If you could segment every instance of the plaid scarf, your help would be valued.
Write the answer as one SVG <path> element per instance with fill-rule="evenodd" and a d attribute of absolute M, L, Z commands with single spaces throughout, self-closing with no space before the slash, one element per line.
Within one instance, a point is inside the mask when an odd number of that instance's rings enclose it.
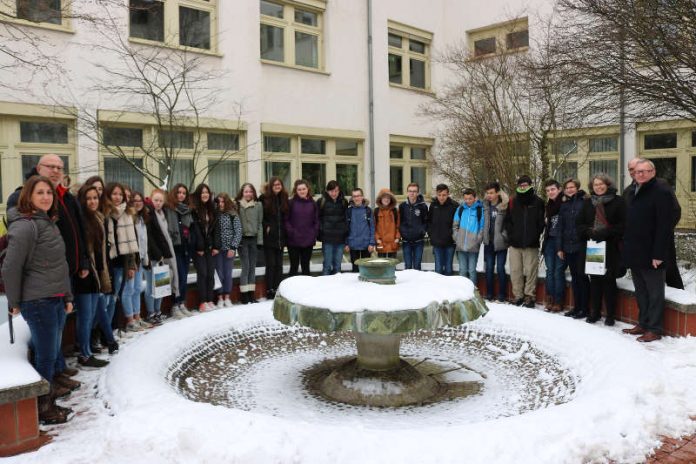
<path fill-rule="evenodd" d="M 114 259 L 118 256 L 132 254 L 139 254 L 138 241 L 132 216 L 126 212 L 126 206 L 125 202 L 115 208 L 111 213 L 111 218 L 116 219 L 116 229 L 115 234 L 113 228 L 109 228 L 110 259 Z M 118 244 L 118 250 L 116 247 Z"/>

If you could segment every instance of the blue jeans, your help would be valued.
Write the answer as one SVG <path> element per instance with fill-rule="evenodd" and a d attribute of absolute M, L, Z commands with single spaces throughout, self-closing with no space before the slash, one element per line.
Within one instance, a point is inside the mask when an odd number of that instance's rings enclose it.
<path fill-rule="evenodd" d="M 215 263 L 216 271 L 221 282 L 222 286 L 218 291 L 220 296 L 224 295 L 228 295 L 232 293 L 233 280 L 232 275 L 234 267 L 234 258 L 227 258 L 227 251 L 221 251 L 214 257 Z M 255 239 L 254 240 L 254 250 L 256 246 Z M 255 264 L 253 264 L 254 268 Z"/>
<path fill-rule="evenodd" d="M 189 253 L 184 245 L 175 247 L 175 252 L 177 271 L 177 275 L 179 282 L 178 288 L 179 290 L 179 294 L 175 299 L 175 304 L 179 304 L 185 302 L 188 283 L 187 282 L 190 259 Z"/>
<path fill-rule="evenodd" d="M 499 286 L 498 299 L 503 301 L 506 299 L 507 291 L 507 276 L 505 270 L 505 265 L 507 257 L 507 249 L 498 251 L 495 251 L 494 245 L 492 243 L 484 246 L 484 254 L 486 278 L 486 290 L 488 299 L 493 299 L 494 288 L 495 269 L 497 268 Z"/>
<path fill-rule="evenodd" d="M 410 269 L 421 270 L 421 264 L 424 246 L 423 240 L 418 242 L 403 242 L 402 245 L 403 256 L 404 258 L 405 269 Z"/>
<path fill-rule="evenodd" d="M 122 267 L 115 267 L 113 270 L 114 281 L 113 282 L 114 296 L 109 302 L 109 313 L 113 315 L 117 296 L 121 303 L 124 315 L 128 319 L 140 314 L 140 294 L 142 282 L 142 267 L 137 271 L 133 279 L 124 279 L 126 270 Z"/>
<path fill-rule="evenodd" d="M 476 287 L 477 280 L 476 263 L 477 265 L 479 251 L 471 252 L 457 251 L 457 254 L 459 266 L 459 275 L 464 277 L 468 277 L 474 284 Z"/>
<path fill-rule="evenodd" d="M 557 254 L 557 250 L 558 238 L 554 237 L 548 237 L 544 245 L 544 257 L 546 268 L 545 286 L 547 295 L 553 297 L 555 303 L 559 304 L 563 304 L 564 300 L 565 286 L 565 269 L 566 265 L 565 261 L 560 259 Z"/>
<path fill-rule="evenodd" d="M 100 297 L 100 293 L 89 293 L 87 294 L 80 294 L 76 295 L 75 300 L 77 311 L 77 326 L 76 328 L 78 344 L 81 356 L 88 357 L 92 356 L 91 345 L 91 332 L 95 318 L 97 307 Z"/>
<path fill-rule="evenodd" d="M 115 339 L 113 335 L 113 326 L 112 328 L 113 313 L 109 314 L 107 310 L 107 306 L 114 295 L 107 295 L 99 293 L 98 296 L 95 312 L 95 320 L 101 331 L 106 342 L 110 344 L 115 342 Z"/>
<path fill-rule="evenodd" d="M 333 275 L 341 271 L 341 264 L 343 256 L 344 245 L 341 243 L 335 244 L 322 242 L 323 266 L 322 275 Z"/>
<path fill-rule="evenodd" d="M 153 269 L 151 266 L 150 269 L 146 269 L 143 271 L 145 275 L 146 281 L 146 286 L 144 292 L 144 298 L 147 312 L 148 316 L 152 316 L 154 314 L 159 314 L 160 312 L 162 298 L 155 298 L 152 296 L 153 282 Z"/>
<path fill-rule="evenodd" d="M 65 319 L 65 304 L 62 297 L 51 297 L 19 303 L 22 316 L 29 326 L 31 337 L 31 343 L 34 354 L 34 366 L 38 373 L 48 382 L 52 382 L 54 375 L 62 371 L 56 369 L 62 336 L 62 329 Z"/>
<path fill-rule="evenodd" d="M 455 245 L 445 247 L 437 247 L 433 246 L 433 250 L 435 263 L 435 272 L 447 276 L 452 275 L 453 269 L 453 260 L 455 249 Z"/>

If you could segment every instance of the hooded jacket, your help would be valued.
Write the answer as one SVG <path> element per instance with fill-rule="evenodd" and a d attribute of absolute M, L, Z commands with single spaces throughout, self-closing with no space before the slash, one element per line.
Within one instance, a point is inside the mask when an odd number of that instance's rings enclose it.
<path fill-rule="evenodd" d="M 38 211 L 29 216 L 20 215 L 15 207 L 7 213 L 10 221 L 8 233 L 8 246 L 2 268 L 2 274 L 5 285 L 9 308 L 19 307 L 21 302 L 25 302 L 62 295 L 69 302 L 73 301 L 68 265 L 66 258 L 64 241 L 57 226 L 45 212 Z"/>
<path fill-rule="evenodd" d="M 435 247 L 449 247 L 455 244 L 452 235 L 453 222 L 455 213 L 458 207 L 457 202 L 448 197 L 443 205 L 440 204 L 435 196 L 431 201 L 428 214 L 427 229 L 431 244 Z"/>
<path fill-rule="evenodd" d="M 389 189 L 381 189 L 376 200 L 378 206 L 374 208 L 375 236 L 375 241 L 378 253 L 393 253 L 397 251 L 399 247 L 398 240 L 401 238 L 399 230 L 400 219 L 396 199 Z M 382 203 L 382 199 L 386 197 L 389 198 L 389 204 L 385 207 Z"/>
<path fill-rule="evenodd" d="M 530 188 L 527 192 L 521 193 L 517 193 L 510 201 L 504 224 L 509 240 L 510 246 L 517 248 L 539 248 L 541 235 L 544 231 L 545 221 L 545 206 L 543 200 L 536 195 L 534 189 Z"/>
<path fill-rule="evenodd" d="M 454 216 L 453 221 L 452 235 L 455 242 L 457 251 L 470 252 L 478 252 L 483 239 L 484 217 L 483 210 L 483 206 L 480 200 L 476 200 L 470 207 L 463 202 L 457 209 Z"/>
<path fill-rule="evenodd" d="M 325 243 L 332 244 L 344 244 L 348 232 L 346 218 L 346 211 L 348 203 L 343 194 L 340 190 L 337 197 L 334 201 L 327 192 L 323 193 L 321 198 L 317 199 L 317 203 L 319 214 L 319 240 Z"/>
<path fill-rule="evenodd" d="M 428 208 L 425 202 L 422 194 L 419 194 L 412 205 L 408 199 L 399 205 L 399 210 L 400 224 L 399 231 L 404 242 L 418 242 L 423 241 L 427 231 L 427 224 Z"/>
<path fill-rule="evenodd" d="M 492 205 L 490 201 L 486 200 L 483 201 L 484 215 L 483 244 L 488 246 L 492 242 L 494 247 L 494 251 L 502 251 L 507 249 L 509 245 L 507 234 L 504 228 L 504 222 L 508 207 L 509 201 L 509 197 L 502 189 L 499 193 L 500 201 L 497 205 Z M 493 238 L 490 233 L 491 227 L 491 209 L 494 208 L 495 217 L 495 221 L 493 225 Z"/>
<path fill-rule="evenodd" d="M 348 224 L 349 233 L 346 239 L 346 245 L 353 250 L 367 250 L 369 246 L 375 246 L 375 227 L 374 220 L 372 216 L 372 211 L 369 207 L 369 202 L 365 199 L 362 204 L 357 205 L 351 200 L 348 205 L 346 213 L 346 220 Z"/>

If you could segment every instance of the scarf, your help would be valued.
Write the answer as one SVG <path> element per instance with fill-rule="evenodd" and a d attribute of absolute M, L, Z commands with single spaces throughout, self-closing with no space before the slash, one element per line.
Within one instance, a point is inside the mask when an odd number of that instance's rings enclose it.
<path fill-rule="evenodd" d="M 616 195 L 614 192 L 609 192 L 609 191 L 601 196 L 593 194 L 591 196 L 591 201 L 595 209 L 595 217 L 594 221 L 593 230 L 600 231 L 608 228 L 609 224 L 607 218 L 606 219 L 605 205 L 614 199 Z"/>
<path fill-rule="evenodd" d="M 189 206 L 184 203 L 178 203 L 176 207 L 176 212 L 179 214 L 182 225 L 187 228 L 191 228 L 192 221 L 191 212 Z"/>
<path fill-rule="evenodd" d="M 110 250 L 110 258 L 113 259 L 120 255 L 139 254 L 138 240 L 136 235 L 135 228 L 132 216 L 126 212 L 126 204 L 124 202 L 113 210 L 110 216 L 116 220 L 116 227 L 115 234 L 113 228 L 110 228 L 109 238 Z"/>
<path fill-rule="evenodd" d="M 242 208 L 245 208 L 254 207 L 255 204 L 255 200 L 247 201 L 242 198 L 242 199 L 239 200 L 239 203 Z"/>

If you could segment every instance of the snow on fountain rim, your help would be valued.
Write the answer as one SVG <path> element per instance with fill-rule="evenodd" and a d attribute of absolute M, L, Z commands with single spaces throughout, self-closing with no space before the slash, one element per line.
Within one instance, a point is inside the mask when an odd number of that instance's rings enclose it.
<path fill-rule="evenodd" d="M 692 388 L 696 372 L 696 337 L 668 338 L 644 346 L 619 331 L 627 325 L 619 323 L 614 328 L 592 325 L 539 311 L 492 303 L 487 317 L 470 324 L 526 339 L 556 358 L 579 377 L 575 398 L 568 403 L 512 417 L 470 424 L 413 429 L 378 429 L 356 421 L 348 425 L 332 426 L 276 417 L 190 401 L 178 395 L 165 379 L 169 367 L 185 349 L 205 337 L 234 329 L 242 331 L 261 323 L 274 323 L 270 302 L 222 310 L 168 323 L 127 342 L 99 377 L 98 404 L 109 404 L 110 410 L 97 406 L 69 424 L 60 427 L 58 438 L 35 453 L 9 458 L 8 462 L 35 463 L 109 462 L 115 463 L 226 462 L 253 463 L 290 462 L 303 463 L 419 463 L 428 462 L 451 463 L 512 463 L 527 462 L 555 464 L 585 462 L 638 462 L 660 442 L 659 435 L 678 436 L 695 431 L 688 416 L 696 411 L 696 389 Z"/>
<path fill-rule="evenodd" d="M 474 285 L 468 278 L 457 276 L 446 276 L 433 272 L 425 272 L 414 270 L 396 271 L 396 283 L 392 285 L 384 285 L 358 280 L 358 273 L 341 273 L 329 276 L 312 277 L 308 276 L 297 276 L 286 279 L 279 285 L 278 294 L 296 304 L 310 307 L 325 308 L 335 313 L 344 312 L 377 311 L 389 312 L 424 308 L 433 302 L 468 300 L 474 297 Z"/>

